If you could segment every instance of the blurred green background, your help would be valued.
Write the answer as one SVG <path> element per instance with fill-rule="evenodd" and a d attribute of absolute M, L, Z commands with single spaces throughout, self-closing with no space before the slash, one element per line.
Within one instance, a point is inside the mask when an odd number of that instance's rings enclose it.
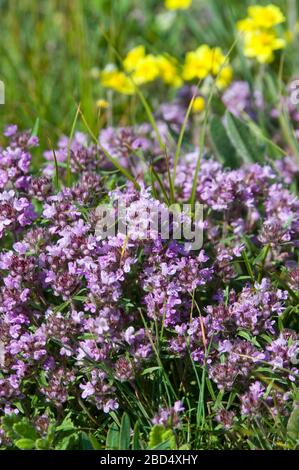
<path fill-rule="evenodd" d="M 0 78 L 6 85 L 6 103 L 0 107 L 0 126 L 2 130 L 6 123 L 17 123 L 22 128 L 32 128 L 38 116 L 40 120 L 40 138 L 48 146 L 47 136 L 54 140 L 62 133 L 69 134 L 78 102 L 91 128 L 96 132 L 99 124 L 96 100 L 107 97 L 107 91 L 102 88 L 97 77 L 98 71 L 110 62 L 117 62 L 112 46 L 116 47 L 122 58 L 131 47 L 143 43 L 151 53 L 169 53 L 181 60 L 186 52 L 202 43 L 221 47 L 227 52 L 234 39 L 234 23 L 245 15 L 248 4 L 266 4 L 271 2 L 257 2 L 234 0 L 193 0 L 192 9 L 178 12 L 170 12 L 165 9 L 163 0 L 0 0 L 1 28 L 1 40 L 0 44 L 1 58 Z M 116 123 L 128 123 L 131 119 L 128 110 L 131 98 L 118 95 L 114 99 L 113 115 Z M 295 31 L 296 18 L 297 0 L 284 0 L 274 2 L 281 6 L 288 18 L 289 29 Z M 155 89 L 145 91 L 152 106 L 166 98 L 164 89 Z M 242 65 L 235 64 L 235 76 L 242 73 Z M 110 46 L 103 36 L 103 30 L 110 37 Z M 169 100 L 175 92 L 167 89 Z M 293 67 L 298 59 L 295 53 L 292 62 Z"/>

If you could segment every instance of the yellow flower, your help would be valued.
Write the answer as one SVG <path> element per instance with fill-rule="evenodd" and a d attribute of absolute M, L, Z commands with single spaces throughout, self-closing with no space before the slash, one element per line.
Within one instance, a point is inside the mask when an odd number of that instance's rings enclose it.
<path fill-rule="evenodd" d="M 130 79 L 124 73 L 119 71 L 115 69 L 108 68 L 101 73 L 101 82 L 104 87 L 114 89 L 114 90 L 124 94 L 132 95 L 135 93 L 135 89 L 134 85 Z"/>
<path fill-rule="evenodd" d="M 100 109 L 107 109 L 109 106 L 109 104 L 107 100 L 103 99 L 98 99 L 96 102 L 97 107 Z"/>
<path fill-rule="evenodd" d="M 257 28 L 255 22 L 251 19 L 253 18 L 246 18 L 237 22 L 237 29 L 241 32 L 251 32 L 256 30 Z"/>
<path fill-rule="evenodd" d="M 125 70 L 132 72 L 136 67 L 139 61 L 145 57 L 145 50 L 144 46 L 141 45 L 136 47 L 129 51 L 123 62 Z"/>
<path fill-rule="evenodd" d="M 187 53 L 186 56 L 183 72 L 183 78 L 186 80 L 191 80 L 195 78 L 203 79 L 211 73 L 215 76 L 218 74 L 221 68 L 227 60 L 219 47 L 211 48 L 206 45 L 201 45 L 196 51 Z"/>
<path fill-rule="evenodd" d="M 275 33 L 271 32 L 261 31 L 257 31 L 252 33 L 245 33 L 244 53 L 247 57 L 251 58 L 255 58 L 261 63 L 268 63 L 274 60 L 274 56 L 273 51 L 284 48 L 286 44 L 285 40 L 277 37 Z"/>
<path fill-rule="evenodd" d="M 279 7 L 272 4 L 265 6 L 256 5 L 248 7 L 248 15 L 253 21 L 257 28 L 264 28 L 268 29 L 273 27 L 285 21 L 285 18 Z"/>
<path fill-rule="evenodd" d="M 205 108 L 205 101 L 203 97 L 199 96 L 195 98 L 192 105 L 192 112 L 195 113 L 201 113 Z"/>
<path fill-rule="evenodd" d="M 158 77 L 159 73 L 159 68 L 157 60 L 155 56 L 150 54 L 139 60 L 132 76 L 135 83 L 139 85 L 150 82 L 154 80 Z"/>
<path fill-rule="evenodd" d="M 165 7 L 170 10 L 183 9 L 187 9 L 191 6 L 192 2 L 192 0 L 165 0 Z"/>
<path fill-rule="evenodd" d="M 216 84 L 217 88 L 222 89 L 226 88 L 230 83 L 232 79 L 233 74 L 233 70 L 231 66 L 229 65 L 227 65 L 222 68 L 217 79 L 216 80 Z"/>
<path fill-rule="evenodd" d="M 224 63 L 225 61 L 225 57 L 219 47 L 218 47 L 211 50 L 211 71 L 213 75 L 217 75 L 221 67 Z"/>
<path fill-rule="evenodd" d="M 209 74 L 211 69 L 212 59 L 211 51 L 210 47 L 206 45 L 201 45 L 196 51 L 188 52 L 186 55 L 185 62 L 183 70 L 183 76 L 184 80 L 192 80 L 196 78 L 203 79 Z"/>
<path fill-rule="evenodd" d="M 171 85 L 175 87 L 179 87 L 182 83 L 182 79 L 181 78 L 178 74 L 178 72 L 175 59 L 166 57 L 162 55 L 158 55 L 156 58 L 158 67 L 159 67 L 159 74 L 162 79 L 166 84 Z"/>

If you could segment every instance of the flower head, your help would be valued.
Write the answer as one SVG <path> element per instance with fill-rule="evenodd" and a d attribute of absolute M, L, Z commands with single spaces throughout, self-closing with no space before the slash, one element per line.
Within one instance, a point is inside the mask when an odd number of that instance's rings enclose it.
<path fill-rule="evenodd" d="M 273 51 L 284 48 L 286 43 L 284 39 L 277 37 L 276 33 L 264 31 L 256 31 L 254 32 L 248 33 L 245 35 L 244 48 L 244 52 L 247 57 L 251 58 L 255 58 L 261 63 L 268 63 L 273 61 L 274 57 Z"/>
<path fill-rule="evenodd" d="M 279 37 L 273 28 L 286 20 L 280 9 L 274 5 L 270 4 L 266 6 L 255 5 L 248 7 L 248 17 L 238 22 L 237 25 L 238 30 L 244 33 L 244 52 L 247 57 L 251 58 L 255 58 L 261 63 L 266 63 L 274 61 L 274 56 L 273 52 L 278 49 L 284 48 L 286 43 L 285 39 Z"/>
<path fill-rule="evenodd" d="M 165 83 L 175 87 L 179 87 L 182 83 L 182 80 L 178 73 L 177 66 L 175 59 L 162 55 L 158 55 L 160 56 L 157 56 L 157 63 L 159 70 L 159 72 L 160 76 Z"/>
<path fill-rule="evenodd" d="M 144 58 L 145 56 L 145 49 L 143 45 L 139 45 L 141 46 L 137 46 L 129 51 L 123 62 L 125 70 L 129 72 L 133 71 L 137 66 L 140 60 Z"/>
<path fill-rule="evenodd" d="M 170 10 L 172 10 L 183 9 L 181 10 L 187 9 L 191 6 L 192 2 L 192 0 L 165 0 L 165 7 Z"/>
<path fill-rule="evenodd" d="M 285 18 L 279 7 L 272 4 L 266 6 L 256 5 L 250 6 L 248 9 L 248 15 L 249 17 L 257 28 L 264 28 L 268 29 L 273 27 L 285 21 Z"/>
<path fill-rule="evenodd" d="M 159 68 L 157 60 L 155 56 L 151 54 L 148 54 L 137 62 L 136 66 L 133 73 L 132 77 L 135 83 L 139 85 L 150 82 L 156 79 L 159 75 Z"/>
<path fill-rule="evenodd" d="M 193 113 L 201 113 L 205 108 L 205 99 L 201 96 L 197 96 L 199 97 L 195 97 L 193 102 L 192 109 Z"/>
<path fill-rule="evenodd" d="M 104 87 L 110 88 L 121 93 L 129 95 L 133 95 L 135 92 L 135 87 L 131 79 L 122 72 L 113 68 L 111 69 L 108 68 L 101 73 L 101 82 Z"/>
<path fill-rule="evenodd" d="M 186 54 L 185 63 L 183 69 L 183 80 L 204 79 L 209 75 L 217 76 L 216 84 L 218 88 L 224 88 L 229 85 L 232 78 L 232 69 L 228 62 L 228 60 L 219 47 L 211 48 L 207 45 L 203 44 L 194 51 L 189 52 Z"/>

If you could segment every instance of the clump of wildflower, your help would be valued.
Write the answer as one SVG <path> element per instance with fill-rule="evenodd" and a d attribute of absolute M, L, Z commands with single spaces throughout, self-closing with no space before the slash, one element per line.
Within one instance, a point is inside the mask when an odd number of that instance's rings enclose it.
<path fill-rule="evenodd" d="M 167 428 L 175 428 L 180 426 L 181 422 L 181 415 L 184 411 L 185 409 L 181 401 L 176 401 L 173 406 L 172 408 L 167 407 L 165 408 L 161 407 L 158 412 L 154 417 L 152 420 L 153 425 L 154 424 L 158 424 L 162 425 Z"/>
<path fill-rule="evenodd" d="M 230 411 L 223 409 L 222 409 L 216 414 L 215 419 L 218 423 L 222 425 L 225 430 L 229 430 L 233 425 L 234 420 L 235 416 L 236 415 L 234 411 Z"/>
<path fill-rule="evenodd" d="M 183 77 L 185 81 L 196 80 L 202 80 L 210 75 L 216 77 L 216 85 L 221 89 L 229 85 L 232 78 L 232 69 L 227 58 L 225 56 L 219 47 L 211 48 L 207 45 L 203 44 L 194 51 L 188 52 L 186 55 L 183 70 Z"/>
<path fill-rule="evenodd" d="M 157 55 L 156 59 L 159 70 L 159 75 L 165 84 L 178 88 L 182 83 L 182 79 L 179 74 L 178 70 L 178 66 L 177 62 L 173 57 L 164 55 Z"/>
<path fill-rule="evenodd" d="M 123 72 L 118 70 L 113 66 L 107 66 L 101 73 L 101 84 L 105 87 L 127 95 L 135 95 L 135 87 L 133 81 Z"/>
<path fill-rule="evenodd" d="M 93 370 L 91 373 L 91 378 L 88 382 L 80 384 L 80 387 L 82 391 L 81 395 L 83 399 L 94 402 L 98 409 L 102 409 L 106 413 L 116 410 L 119 406 L 118 402 L 114 398 L 114 394 L 115 388 L 108 383 L 107 376 L 105 373 L 101 371 Z"/>
<path fill-rule="evenodd" d="M 244 55 L 250 58 L 255 58 L 261 63 L 268 63 L 274 61 L 274 51 L 281 49 L 285 47 L 285 39 L 279 38 L 273 33 L 261 31 L 256 31 L 251 33 L 247 33 L 245 36 L 244 45 Z"/>
<path fill-rule="evenodd" d="M 120 71 L 114 66 L 109 65 L 101 72 L 101 82 L 104 87 L 110 88 L 121 93 L 130 95 L 135 93 L 135 85 L 138 86 L 152 82 L 159 78 L 167 85 L 177 87 L 181 85 L 182 81 L 178 71 L 178 66 L 175 59 L 168 55 L 162 55 L 146 54 L 145 47 L 142 45 L 135 47 L 129 51 L 124 59 L 123 63 L 125 71 Z"/>
<path fill-rule="evenodd" d="M 278 6 L 271 4 L 266 6 L 254 5 L 248 7 L 248 17 L 238 22 L 238 26 L 239 30 L 244 31 L 253 31 L 257 29 L 270 29 L 277 25 L 282 23 L 285 21 L 285 17 Z"/>
<path fill-rule="evenodd" d="M 17 405 L 29 396 L 39 396 L 40 419 L 34 421 L 39 432 L 44 435 L 48 427 L 47 408 L 60 417 L 65 402 L 70 408 L 82 398 L 88 411 L 109 413 L 123 406 L 124 394 L 118 392 L 120 387 L 132 388 L 137 395 L 140 383 L 146 393 L 153 381 L 143 370 L 156 367 L 155 351 L 158 345 L 161 357 L 171 363 L 169 380 L 176 382 L 178 393 L 190 381 L 189 397 L 198 397 L 191 361 L 205 368 L 213 388 L 238 396 L 228 410 L 214 409 L 211 417 L 227 430 L 239 419 L 254 419 L 257 414 L 268 413 L 267 417 L 289 415 L 290 394 L 284 392 L 298 377 L 298 336 L 295 330 L 278 328 L 291 312 L 290 307 L 298 289 L 298 272 L 297 259 L 299 202 L 286 181 L 268 165 L 248 164 L 232 171 L 211 158 L 202 158 L 196 185 L 196 200 L 205 206 L 205 250 L 192 251 L 173 238 L 175 222 L 169 207 L 154 196 L 153 188 L 140 183 L 140 191 L 131 184 L 106 190 L 101 170 L 105 167 L 103 147 L 144 176 L 144 168 L 135 166 L 135 151 L 141 151 L 149 159 L 159 156 L 152 128 L 147 126 L 101 130 L 100 145 L 91 145 L 85 134 L 77 133 L 72 140 L 61 138 L 56 154 L 62 175 L 69 148 L 74 185 L 56 191 L 48 177 L 31 174 L 28 165 L 30 135 L 18 133 L 13 125 L 6 131 L 10 147 L 0 152 L 9 158 L 0 161 L 3 178 L 0 194 L 0 224 L 3 246 L 0 256 L 0 414 L 4 415 L 17 412 Z M 198 151 L 182 153 L 177 168 L 175 187 L 179 202 L 190 200 Z M 98 222 L 96 207 L 100 201 L 108 201 L 116 214 L 119 203 L 125 205 L 128 213 L 118 216 L 117 222 L 127 226 L 127 233 L 112 233 L 105 237 L 95 231 Z M 169 427 L 179 426 L 183 409 L 179 400 L 172 407 L 160 408 L 153 422 Z M 153 208 L 169 216 L 170 238 L 164 237 L 160 225 L 150 229 Z M 166 137 L 169 127 L 162 118 L 169 112 L 167 122 L 179 126 L 181 114 L 175 120 L 173 109 L 160 109 L 159 127 Z M 175 104 L 175 110 L 186 109 L 194 90 L 189 88 L 182 89 Z M 262 382 L 261 367 L 266 368 L 283 385 L 271 390 Z M 246 257 L 249 248 L 255 260 L 248 277 Z M 47 152 L 48 163 L 47 174 L 53 176 L 54 163 Z M 161 178 L 167 181 L 167 168 L 161 166 Z M 282 275 L 273 281 L 273 271 Z M 11 179 L 5 180 L 11 169 Z M 6 438 L 0 430 L 1 441 Z M 174 164 L 170 153 L 169 164 Z"/>
<path fill-rule="evenodd" d="M 274 28 L 277 25 L 285 21 L 285 18 L 281 11 L 277 6 L 271 4 L 264 7 L 264 6 L 255 5 L 248 8 L 248 17 L 238 22 L 237 26 L 244 36 L 244 55 L 250 58 L 256 58 L 259 63 L 271 63 L 274 59 L 274 52 L 277 50 L 282 49 L 286 46 L 286 42 L 284 38 L 278 36 Z"/>
<path fill-rule="evenodd" d="M 10 190 L 8 191 L 3 191 L 0 195 L 0 237 L 1 239 L 8 230 L 14 230 L 16 231 L 23 227 L 30 225 L 37 216 L 31 203 L 26 197 L 18 197 L 14 190 Z"/>
<path fill-rule="evenodd" d="M 245 113 L 249 114 L 251 118 L 254 118 L 256 111 L 263 108 L 263 99 L 261 94 L 258 90 L 254 90 L 253 94 L 251 94 L 249 84 L 245 81 L 234 81 L 225 91 L 222 96 L 222 100 L 227 109 L 233 114 L 238 117 Z"/>
<path fill-rule="evenodd" d="M 155 80 L 159 75 L 159 69 L 157 61 L 155 55 L 149 54 L 138 60 L 134 69 L 133 70 L 132 79 L 137 85 L 141 85 Z"/>
<path fill-rule="evenodd" d="M 61 137 L 58 142 L 58 147 L 55 151 L 55 155 L 58 166 L 58 171 L 61 176 L 65 175 L 65 167 L 63 166 L 66 162 L 69 155 L 72 174 L 93 172 L 97 169 L 107 167 L 107 162 L 103 160 L 103 153 L 98 146 L 89 143 L 86 135 L 80 132 L 76 132 L 71 142 L 69 142 L 69 138 L 65 136 Z M 49 178 L 55 175 L 56 170 L 54 158 L 53 154 L 53 150 L 48 150 L 44 152 L 44 156 L 47 163 L 43 170 L 44 175 Z"/>

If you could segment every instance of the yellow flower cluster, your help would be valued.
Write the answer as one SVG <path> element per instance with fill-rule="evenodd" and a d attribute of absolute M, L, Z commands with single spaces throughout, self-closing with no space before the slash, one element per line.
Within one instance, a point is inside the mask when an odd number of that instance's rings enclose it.
<path fill-rule="evenodd" d="M 216 77 L 216 86 L 221 89 L 229 85 L 233 74 L 232 69 L 228 62 L 228 60 L 224 55 L 219 47 L 211 48 L 207 45 L 202 45 L 197 49 L 186 54 L 183 72 L 183 79 L 187 81 L 197 79 L 201 80 L 205 78 L 209 75 L 212 75 Z"/>
<path fill-rule="evenodd" d="M 274 51 L 285 47 L 286 43 L 285 39 L 279 37 L 273 28 L 285 21 L 285 17 L 279 8 L 274 5 L 270 4 L 266 6 L 255 5 L 248 8 L 248 16 L 244 19 L 238 22 L 237 27 L 244 35 L 244 54 L 250 58 L 256 58 L 261 63 L 271 63 L 274 59 Z"/>
<path fill-rule="evenodd" d="M 136 91 L 136 87 L 153 81 L 160 78 L 165 84 L 175 87 L 179 87 L 183 84 L 183 80 L 187 81 L 203 79 L 210 75 L 216 77 L 216 86 L 220 89 L 227 87 L 231 81 L 233 72 L 228 60 L 219 47 L 211 48 L 207 45 L 203 45 L 194 51 L 188 52 L 186 55 L 182 74 L 179 74 L 178 65 L 175 59 L 167 55 L 161 55 L 146 54 L 144 46 L 140 45 L 129 51 L 123 62 L 124 71 L 118 70 L 114 65 L 110 65 L 105 68 L 100 75 L 102 85 L 106 87 L 127 95 L 133 95 Z"/>
<path fill-rule="evenodd" d="M 109 88 L 124 94 L 129 95 L 133 95 L 135 92 L 135 88 L 133 82 L 122 72 L 118 70 L 113 66 L 107 66 L 101 74 L 101 82 L 104 87 Z"/>
<path fill-rule="evenodd" d="M 165 7 L 170 10 L 172 10 L 183 9 L 181 10 L 187 9 L 191 6 L 192 0 L 165 0 Z"/>
<path fill-rule="evenodd" d="M 168 85 L 178 87 L 183 83 L 178 73 L 177 64 L 174 58 L 168 56 L 160 55 L 146 54 L 144 46 L 141 45 L 134 48 L 128 53 L 123 62 L 125 72 L 120 71 L 114 67 L 108 66 L 101 74 L 101 82 L 103 86 L 110 88 L 122 93 L 130 95 L 135 93 L 135 85 L 139 86 L 153 81 L 159 78 L 163 80 Z"/>

